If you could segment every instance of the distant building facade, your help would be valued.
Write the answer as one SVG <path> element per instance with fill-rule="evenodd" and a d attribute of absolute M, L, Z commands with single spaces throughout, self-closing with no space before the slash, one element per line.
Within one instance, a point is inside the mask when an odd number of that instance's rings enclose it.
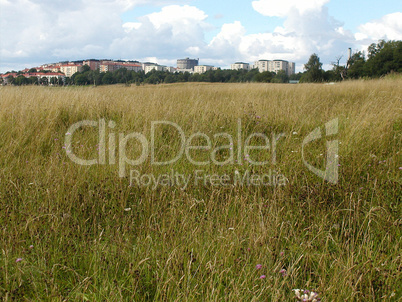
<path fill-rule="evenodd" d="M 104 60 L 106 61 L 101 61 L 99 64 L 99 71 L 102 72 L 112 72 L 122 68 L 124 68 L 130 71 L 134 71 L 137 72 L 143 70 L 143 66 L 139 62 L 129 61 L 108 61 Z"/>
<path fill-rule="evenodd" d="M 199 60 L 200 59 L 191 59 L 187 57 L 188 58 L 182 59 L 178 59 L 177 62 L 177 69 L 190 69 L 194 70 L 194 67 L 197 66 L 198 66 Z"/>
<path fill-rule="evenodd" d="M 37 71 L 42 70 L 54 72 L 60 72 L 61 66 L 61 64 L 47 64 L 42 66 L 40 67 L 42 68 L 37 68 L 36 67 Z"/>
<path fill-rule="evenodd" d="M 71 77 L 74 73 L 83 71 L 82 70 L 83 66 L 78 64 L 65 64 L 60 66 L 60 71 L 67 77 Z"/>
<path fill-rule="evenodd" d="M 165 71 L 173 73 L 177 70 L 175 69 L 177 68 L 171 67 L 164 66 L 163 69 L 163 71 Z"/>
<path fill-rule="evenodd" d="M 88 61 L 83 61 L 83 65 L 88 65 L 90 68 L 90 70 L 99 70 L 101 62 L 98 60 L 86 60 Z"/>
<path fill-rule="evenodd" d="M 162 65 L 153 64 L 155 65 L 149 65 L 145 66 L 145 72 L 146 74 L 153 70 L 160 71 L 164 71 L 165 66 L 160 66 Z"/>
<path fill-rule="evenodd" d="M 290 62 L 283 60 L 260 60 L 255 62 L 254 67 L 255 68 L 256 68 L 261 72 L 265 72 L 267 71 L 276 73 L 281 70 L 284 70 L 288 76 L 289 76 L 295 73 L 295 64 L 294 62 Z"/>
<path fill-rule="evenodd" d="M 194 67 L 194 73 L 204 73 L 208 71 L 208 70 L 212 70 L 213 68 L 213 66 L 205 65 L 198 65 Z"/>
<path fill-rule="evenodd" d="M 250 70 L 250 64 L 248 63 L 241 62 L 237 62 L 233 64 L 231 64 L 231 70 Z"/>
<path fill-rule="evenodd" d="M 194 69 L 181 69 L 177 68 L 176 71 L 177 72 L 183 73 L 187 72 L 191 74 L 195 73 L 194 72 Z"/>

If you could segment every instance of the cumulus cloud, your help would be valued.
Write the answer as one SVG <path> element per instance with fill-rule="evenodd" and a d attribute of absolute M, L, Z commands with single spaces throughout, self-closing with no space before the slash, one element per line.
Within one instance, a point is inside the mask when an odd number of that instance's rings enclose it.
<path fill-rule="evenodd" d="M 172 26 L 177 33 L 184 30 L 187 29 L 182 26 L 190 27 L 194 24 L 204 24 L 202 23 L 208 16 L 204 12 L 196 7 L 187 5 L 183 6 L 175 5 L 171 5 L 169 6 L 163 7 L 161 11 L 159 12 L 152 13 L 146 16 L 153 25 L 158 29 L 162 26 L 167 25 Z"/>
<path fill-rule="evenodd" d="M 304 14 L 308 12 L 320 10 L 324 4 L 328 3 L 330 0 L 302 0 L 304 1 L 296 0 L 283 0 L 279 1 L 275 0 L 258 0 L 252 2 L 252 6 L 256 11 L 265 16 L 274 17 L 286 17 L 290 12 L 295 11 L 299 12 L 300 14 Z"/>
<path fill-rule="evenodd" d="M 356 40 L 363 40 L 367 39 L 376 40 L 382 39 L 389 40 L 402 40 L 402 12 L 397 12 L 395 13 L 389 14 L 382 17 L 381 19 L 372 21 L 359 26 L 359 32 L 355 34 Z"/>
<path fill-rule="evenodd" d="M 239 47 L 242 43 L 242 40 L 246 32 L 245 28 L 242 25 L 240 21 L 235 21 L 235 22 L 228 24 L 223 25 L 220 32 L 212 39 L 207 48 L 212 58 L 218 59 L 226 56 L 234 58 L 239 56 Z"/>
<path fill-rule="evenodd" d="M 110 1 L 72 1 L 46 0 L 41 2 L 26 0 L 16 0 L 12 2 L 2 3 L 2 13 L 0 34 L 2 38 L 1 53 L 2 61 L 14 58 L 36 57 L 47 58 L 52 57 L 61 58 L 66 55 L 65 59 L 77 56 L 86 56 L 94 49 L 104 49 L 114 37 L 124 34 L 119 15 L 124 9 L 122 0 Z"/>
<path fill-rule="evenodd" d="M 309 56 L 313 53 L 318 53 L 323 61 L 329 62 L 334 61 L 335 57 L 345 52 L 354 40 L 353 34 L 349 31 L 343 28 L 343 24 L 330 16 L 326 7 L 322 7 L 309 10 L 304 9 L 299 11 L 297 2 L 293 1 L 294 6 L 290 6 L 290 1 L 288 1 L 288 14 L 282 26 L 275 28 L 274 32 L 269 32 L 253 34 L 247 34 L 245 29 L 239 21 L 223 25 L 221 31 L 211 42 L 208 46 L 209 52 L 221 57 L 225 54 L 231 57 L 232 61 L 242 60 L 243 61 L 253 62 L 262 59 L 282 59 L 295 61 L 299 67 L 306 62 Z"/>
<path fill-rule="evenodd" d="M 119 57 L 119 53 L 113 49 L 114 41 L 127 37 L 127 33 L 133 29 L 138 29 L 139 24 L 134 22 L 123 25 L 120 16 L 124 11 L 140 5 L 161 5 L 174 2 L 183 4 L 189 0 L 158 0 L 154 1 L 144 0 L 73 0 L 69 1 L 53 0 L 36 1 L 32 0 L 1 0 L 0 34 L 1 38 L 0 59 L 2 66 L 8 65 L 14 62 L 18 64 L 41 61 L 45 62 L 61 60 L 70 60 L 94 57 L 113 58 Z"/>
<path fill-rule="evenodd" d="M 122 25 L 128 33 L 122 37 L 115 38 L 110 47 L 112 53 L 119 52 L 122 57 L 134 57 L 140 59 L 149 54 L 151 54 L 159 58 L 171 59 L 185 53 L 190 56 L 198 55 L 200 51 L 206 44 L 204 37 L 204 33 L 211 27 L 205 20 L 208 16 L 201 10 L 193 6 L 170 5 L 164 7 L 158 12 L 152 13 L 138 18 L 138 22 L 132 23 L 126 23 Z"/>

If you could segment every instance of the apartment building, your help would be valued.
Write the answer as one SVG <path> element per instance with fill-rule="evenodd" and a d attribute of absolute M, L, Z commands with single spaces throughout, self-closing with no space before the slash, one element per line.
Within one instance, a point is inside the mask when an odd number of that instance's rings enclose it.
<path fill-rule="evenodd" d="M 175 69 L 177 68 L 171 67 L 164 66 L 163 71 L 165 71 L 173 73 L 177 70 Z"/>
<path fill-rule="evenodd" d="M 99 66 L 99 71 L 102 72 L 112 72 L 118 69 L 117 64 L 116 64 L 113 62 L 102 62 Z"/>
<path fill-rule="evenodd" d="M 125 68 L 130 71 L 134 71 L 137 72 L 142 70 L 142 66 L 141 64 L 131 63 L 124 63 L 120 65 L 120 68 Z"/>
<path fill-rule="evenodd" d="M 191 59 L 187 57 L 188 58 L 182 59 L 178 59 L 177 62 L 177 69 L 183 70 L 187 70 L 189 69 L 194 70 L 194 67 L 199 65 L 199 59 Z"/>
<path fill-rule="evenodd" d="M 151 71 L 153 70 L 160 71 L 164 71 L 165 66 L 158 65 L 154 64 L 155 65 L 149 65 L 145 66 L 145 72 L 146 74 Z"/>
<path fill-rule="evenodd" d="M 289 76 L 296 73 L 295 68 L 295 63 L 293 62 L 289 62 L 288 65 L 288 70 L 287 75 Z"/>
<path fill-rule="evenodd" d="M 83 71 L 82 70 L 83 66 L 79 64 L 65 64 L 60 66 L 60 71 L 67 77 L 71 77 L 74 73 Z"/>
<path fill-rule="evenodd" d="M 208 71 L 208 70 L 212 70 L 213 68 L 213 66 L 205 65 L 196 65 L 198 66 L 194 66 L 194 73 L 204 73 Z"/>
<path fill-rule="evenodd" d="M 295 64 L 294 62 L 290 62 L 283 60 L 260 60 L 255 62 L 254 67 L 254 68 L 258 68 L 259 72 L 263 72 L 267 71 L 276 73 L 281 70 L 284 70 L 288 76 L 295 73 Z"/>
<path fill-rule="evenodd" d="M 41 66 L 41 68 L 36 69 L 39 70 L 44 70 L 57 73 L 58 72 L 60 72 L 61 68 L 61 64 L 46 64 L 48 65 Z"/>
<path fill-rule="evenodd" d="M 237 62 L 233 64 L 231 64 L 231 70 L 250 70 L 250 64 L 248 63 L 241 62 Z"/>
<path fill-rule="evenodd" d="M 176 71 L 182 73 L 189 72 L 187 73 L 193 74 L 194 73 L 194 69 L 181 69 L 177 68 Z"/>
<path fill-rule="evenodd" d="M 90 70 L 99 70 L 99 69 L 101 62 L 98 60 L 86 60 L 88 61 L 83 61 L 83 65 L 88 65 L 90 68 Z"/>
<path fill-rule="evenodd" d="M 24 73 L 24 76 L 29 77 L 34 76 L 38 78 L 39 80 L 42 78 L 47 78 L 47 79 L 50 84 L 50 80 L 53 78 L 62 79 L 63 83 L 65 81 L 65 77 L 66 77 L 63 73 L 59 72 L 55 72 L 43 73 L 38 72 L 36 73 L 27 74 L 25 75 Z"/>

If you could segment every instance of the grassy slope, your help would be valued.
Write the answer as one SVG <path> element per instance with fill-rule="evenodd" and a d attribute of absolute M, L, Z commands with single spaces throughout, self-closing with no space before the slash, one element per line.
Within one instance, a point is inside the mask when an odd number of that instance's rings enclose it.
<path fill-rule="evenodd" d="M 115 86 L 91 88 L 0 87 L 0 295 L 4 300 L 139 301 L 293 301 L 292 288 L 306 288 L 317 291 L 327 301 L 372 301 L 396 299 L 402 295 L 401 225 L 400 172 L 402 79 L 345 82 L 334 85 L 184 84 L 132 87 Z M 198 132 L 208 134 L 213 144 L 222 145 L 221 141 L 213 139 L 213 135 L 223 131 L 234 136 L 237 148 L 237 120 L 241 117 L 243 136 L 253 133 L 287 133 L 278 143 L 277 163 L 259 167 L 246 163 L 221 166 L 211 165 L 200 168 L 211 174 L 218 174 L 249 171 L 263 173 L 270 169 L 280 172 L 288 178 L 286 186 L 204 186 L 191 183 L 184 191 L 176 186 L 153 189 L 129 185 L 129 178 L 119 178 L 117 165 L 79 166 L 68 159 L 63 148 L 66 130 L 75 122 L 101 118 L 116 122 L 115 133 L 141 132 L 149 139 L 150 121 L 165 120 L 177 123 L 188 135 Z M 302 139 L 315 128 L 334 118 L 339 118 L 340 162 L 340 181 L 336 186 L 325 183 L 305 168 L 300 156 Z M 97 131 L 88 130 L 76 134 L 74 151 L 87 159 L 97 154 Z M 189 175 L 199 168 L 184 159 L 169 167 L 152 166 L 148 160 L 137 168 L 142 173 L 162 174 L 172 170 Z M 163 136 L 157 136 L 158 158 L 166 158 L 178 150 L 178 141 L 172 128 L 165 127 Z M 321 145 L 317 143 L 307 154 L 309 162 L 323 165 Z M 133 143 L 128 146 L 131 158 L 139 154 Z M 193 155 L 206 160 L 209 154 Z"/>

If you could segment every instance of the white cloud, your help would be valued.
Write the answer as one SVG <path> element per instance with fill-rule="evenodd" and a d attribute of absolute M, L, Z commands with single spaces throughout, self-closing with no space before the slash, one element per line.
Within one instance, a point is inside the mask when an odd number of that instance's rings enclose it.
<path fill-rule="evenodd" d="M 126 33 L 128 33 L 134 29 L 138 29 L 137 30 L 141 27 L 142 24 L 139 22 L 127 22 L 122 25 Z"/>
<path fill-rule="evenodd" d="M 101 1 L 94 6 L 95 1 L 71 1 L 47 0 L 40 2 L 25 0 L 16 0 L 1 7 L 2 12 L 0 34 L 2 38 L 1 51 L 2 62 L 14 58 L 22 59 L 26 57 L 45 58 L 57 57 L 66 55 L 65 59 L 70 59 L 74 56 L 84 56 L 89 55 L 87 45 L 93 45 L 103 49 L 110 43 L 113 38 L 124 33 L 119 16 L 123 8 L 118 1 Z"/>
<path fill-rule="evenodd" d="M 169 25 L 174 27 L 178 27 L 176 30 L 183 30 L 178 28 L 182 26 L 191 26 L 195 23 L 201 24 L 208 16 L 201 10 L 196 7 L 187 5 L 183 6 L 175 5 L 171 5 L 169 6 L 163 7 L 161 11 L 159 12 L 152 13 L 146 16 L 153 25 L 158 29 L 162 26 Z"/>
<path fill-rule="evenodd" d="M 186 53 L 192 54 L 194 57 L 194 55 L 198 55 L 199 54 L 201 50 L 200 47 L 196 46 L 192 46 L 188 47 L 186 50 L 185 49 Z"/>
<path fill-rule="evenodd" d="M 265 16 L 274 17 L 286 17 L 290 12 L 295 10 L 299 12 L 300 14 L 304 14 L 308 12 L 320 10 L 324 4 L 328 3 L 329 0 L 282 0 L 279 1 L 275 0 L 258 0 L 252 2 L 252 6 L 256 11 Z"/>
<path fill-rule="evenodd" d="M 16 0 L 12 1 L 0 0 L 0 35 L 1 39 L 0 50 L 0 60 L 2 66 L 12 63 L 20 65 L 26 62 L 51 62 L 61 60 L 70 60 L 95 57 L 102 58 L 120 58 L 121 49 L 113 49 L 114 41 L 127 38 L 127 32 L 140 28 L 138 22 L 127 23 L 123 26 L 120 16 L 124 11 L 140 5 L 160 5 L 168 3 L 184 3 L 190 0 L 158 0 L 154 1 L 144 0 L 73 0 L 69 1 L 55 0 Z M 130 41 L 126 40 L 129 46 Z M 6 67 L 1 67 L 2 71 Z"/>
<path fill-rule="evenodd" d="M 111 53 L 120 53 L 122 57 L 128 57 L 141 58 L 151 54 L 155 56 L 170 59 L 185 55 L 191 56 L 198 55 L 200 51 L 207 44 L 204 40 L 204 33 L 212 27 L 205 20 L 208 16 L 201 10 L 193 6 L 183 5 L 171 5 L 163 7 L 159 12 L 152 13 L 138 18 L 139 22 L 122 24 L 127 33 L 122 37 L 118 37 L 111 43 L 110 48 Z"/>
<path fill-rule="evenodd" d="M 402 12 L 397 12 L 395 13 L 389 14 L 382 17 L 381 19 L 372 21 L 359 26 L 359 32 L 355 34 L 356 40 L 361 40 L 370 39 L 376 41 L 380 39 L 401 40 L 402 38 Z"/>
<path fill-rule="evenodd" d="M 245 29 L 239 21 L 223 25 L 220 32 L 211 42 L 208 46 L 209 57 L 216 58 L 229 58 L 233 61 L 238 60 L 252 62 L 262 59 L 282 59 L 295 61 L 299 67 L 306 62 L 312 53 L 318 53 L 322 61 L 329 63 L 333 61 L 335 57 L 341 54 L 346 53 L 347 49 L 354 40 L 353 34 L 343 28 L 341 23 L 329 16 L 327 8 L 323 7 L 320 9 L 300 12 L 292 8 L 282 26 L 277 28 L 272 32 L 252 34 L 247 34 Z"/>
<path fill-rule="evenodd" d="M 208 49 L 211 57 L 218 58 L 230 57 L 233 58 L 237 56 L 239 51 L 239 47 L 242 43 L 242 40 L 246 32 L 245 28 L 242 25 L 240 21 L 235 21 L 235 22 L 228 24 L 223 25 L 220 32 L 212 39 L 208 46 Z"/>

